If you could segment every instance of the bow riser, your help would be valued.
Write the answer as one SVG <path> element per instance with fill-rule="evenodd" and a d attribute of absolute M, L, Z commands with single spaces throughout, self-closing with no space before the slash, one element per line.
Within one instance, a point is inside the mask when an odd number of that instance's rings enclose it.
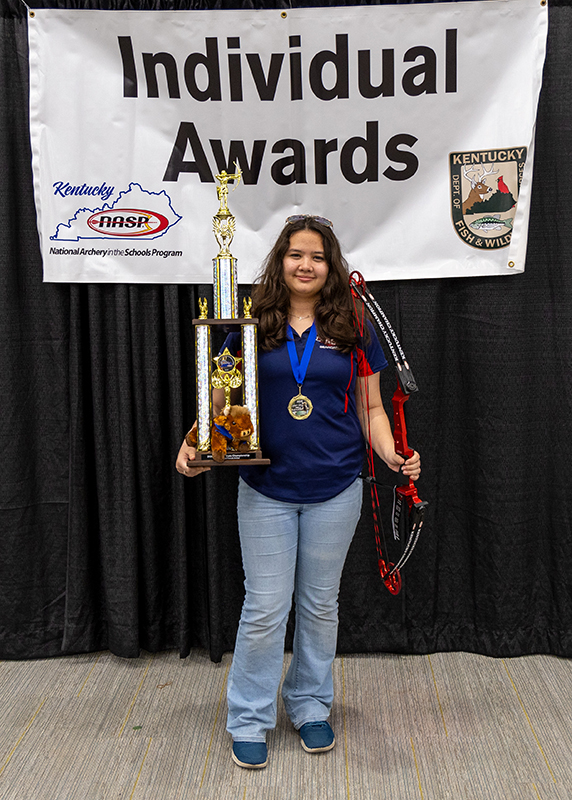
<path fill-rule="evenodd" d="M 406 459 L 413 457 L 414 451 L 408 446 L 407 439 L 407 431 L 404 410 L 404 404 L 409 398 L 409 393 L 404 392 L 399 382 L 392 399 L 394 431 L 393 433 L 396 453 Z"/>
<path fill-rule="evenodd" d="M 414 455 L 414 450 L 407 444 L 407 430 L 405 422 L 404 405 L 410 395 L 404 392 L 400 380 L 392 400 L 394 415 L 394 440 L 396 453 L 406 460 Z M 408 484 L 395 486 L 395 491 L 397 495 L 402 497 L 408 506 L 411 535 L 409 540 L 415 543 L 422 527 L 428 503 L 419 498 L 416 486 L 410 477 Z M 414 544 L 412 548 L 407 548 L 394 570 L 398 571 L 404 564 L 411 554 Z"/>

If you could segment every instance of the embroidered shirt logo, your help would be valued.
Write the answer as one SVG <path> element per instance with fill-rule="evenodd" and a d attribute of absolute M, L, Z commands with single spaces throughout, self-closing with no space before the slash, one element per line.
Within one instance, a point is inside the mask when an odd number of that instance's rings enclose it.
<path fill-rule="evenodd" d="M 450 153 L 450 175 L 452 218 L 454 227 L 458 235 L 469 246 L 482 249 L 496 249 L 508 246 L 510 242 L 517 202 L 527 155 L 526 146 L 506 149 Z"/>
<path fill-rule="evenodd" d="M 337 351 L 338 347 L 334 339 L 328 338 L 323 339 L 319 337 L 316 337 L 316 341 L 319 342 L 320 349 L 326 349 L 330 350 L 335 349 Z"/>

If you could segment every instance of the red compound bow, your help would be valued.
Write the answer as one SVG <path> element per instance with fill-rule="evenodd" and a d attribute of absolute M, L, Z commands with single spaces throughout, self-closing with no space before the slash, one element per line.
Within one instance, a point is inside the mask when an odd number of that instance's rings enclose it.
<path fill-rule="evenodd" d="M 385 339 L 395 363 L 398 385 L 392 399 L 393 413 L 395 452 L 406 460 L 414 455 L 414 450 L 408 446 L 404 409 L 404 404 L 412 393 L 417 392 L 418 388 L 400 343 L 388 319 L 367 287 L 363 276 L 358 272 L 352 272 L 350 276 L 350 286 L 354 302 L 355 318 L 361 334 L 363 335 L 365 320 L 364 307 L 369 312 Z M 400 558 L 395 564 L 384 557 L 381 542 L 383 531 L 380 518 L 380 507 L 377 489 L 380 485 L 375 478 L 373 449 L 371 445 L 371 437 L 368 436 L 367 448 L 368 474 L 366 481 L 370 484 L 376 544 L 378 555 L 378 564 L 381 576 L 387 589 L 396 596 L 401 590 L 401 570 L 411 555 L 418 541 L 428 503 L 419 499 L 414 481 L 410 478 L 408 484 L 395 486 L 392 525 L 394 538 L 399 539 L 400 518 L 404 507 L 407 507 L 410 524 L 407 540 Z M 356 299 L 362 300 L 361 310 L 357 308 Z M 366 403 L 369 407 L 366 383 Z"/>

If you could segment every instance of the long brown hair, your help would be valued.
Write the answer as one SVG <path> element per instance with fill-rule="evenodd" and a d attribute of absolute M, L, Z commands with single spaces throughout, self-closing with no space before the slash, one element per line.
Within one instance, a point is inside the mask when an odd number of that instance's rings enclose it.
<path fill-rule="evenodd" d="M 315 308 L 315 317 L 318 335 L 323 339 L 332 339 L 343 352 L 350 352 L 356 346 L 356 335 L 354 327 L 353 304 L 350 290 L 348 265 L 341 252 L 339 242 L 332 228 L 319 222 L 315 217 L 307 216 L 285 225 L 265 261 L 260 275 L 253 287 L 253 316 L 258 317 L 259 344 L 262 349 L 269 350 L 279 347 L 285 342 L 290 300 L 289 292 L 285 283 L 283 261 L 290 246 L 290 237 L 301 229 L 319 232 L 323 242 L 325 260 L 328 265 L 328 275 Z"/>

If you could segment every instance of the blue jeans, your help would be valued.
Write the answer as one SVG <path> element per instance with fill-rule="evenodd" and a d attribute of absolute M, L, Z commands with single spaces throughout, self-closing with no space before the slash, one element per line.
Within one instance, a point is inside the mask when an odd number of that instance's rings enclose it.
<path fill-rule="evenodd" d="M 245 578 L 245 597 L 228 684 L 228 730 L 235 741 L 265 741 L 266 731 L 275 727 L 278 689 L 282 673 L 285 633 L 293 595 L 296 603 L 296 621 L 292 660 L 283 685 L 282 694 L 287 712 L 296 730 L 307 722 L 324 720 L 329 716 L 333 699 L 332 665 L 336 651 L 338 620 L 338 595 L 343 565 L 360 516 L 362 500 L 362 482 L 359 478 L 336 497 L 322 503 L 300 504 L 282 502 L 263 496 L 240 479 L 238 505 L 239 529 Z"/>

